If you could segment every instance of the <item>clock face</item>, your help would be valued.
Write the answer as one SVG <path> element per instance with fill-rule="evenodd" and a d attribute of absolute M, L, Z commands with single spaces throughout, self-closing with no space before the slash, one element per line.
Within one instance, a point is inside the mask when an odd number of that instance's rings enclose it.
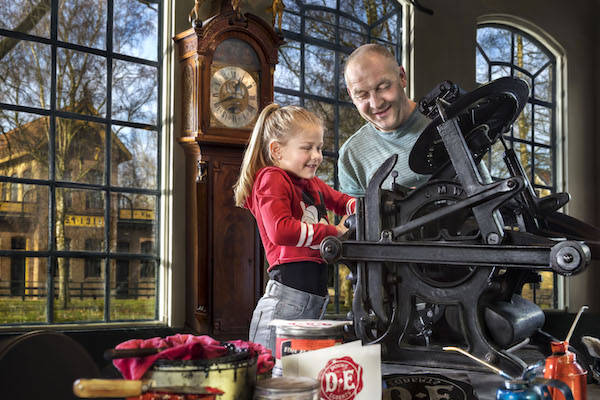
<path fill-rule="evenodd" d="M 227 66 L 214 71 L 211 78 L 210 87 L 210 106 L 213 117 L 223 125 L 230 128 L 243 128 L 250 124 L 256 116 L 258 111 L 257 83 L 254 77 L 247 71 L 242 68 L 234 66 Z"/>

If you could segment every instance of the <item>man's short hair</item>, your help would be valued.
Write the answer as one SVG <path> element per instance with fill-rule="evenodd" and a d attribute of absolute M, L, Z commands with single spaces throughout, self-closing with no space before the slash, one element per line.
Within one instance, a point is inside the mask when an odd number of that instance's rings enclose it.
<path fill-rule="evenodd" d="M 376 43 L 371 43 L 362 45 L 357 48 L 350 54 L 345 63 L 344 70 L 344 74 L 345 76 L 348 67 L 356 58 L 364 54 L 371 53 L 375 53 L 394 62 L 398 64 L 397 60 L 391 51 L 386 47 L 380 44 Z"/>

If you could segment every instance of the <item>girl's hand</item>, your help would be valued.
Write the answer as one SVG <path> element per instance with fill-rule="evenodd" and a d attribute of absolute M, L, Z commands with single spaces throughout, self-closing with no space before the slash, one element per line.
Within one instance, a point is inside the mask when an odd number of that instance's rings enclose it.
<path fill-rule="evenodd" d="M 344 224 L 344 223 L 348 217 L 346 214 L 345 216 L 343 216 L 339 223 L 336 225 L 337 233 L 337 237 L 340 237 L 345 234 L 348 230 L 348 229 Z"/>

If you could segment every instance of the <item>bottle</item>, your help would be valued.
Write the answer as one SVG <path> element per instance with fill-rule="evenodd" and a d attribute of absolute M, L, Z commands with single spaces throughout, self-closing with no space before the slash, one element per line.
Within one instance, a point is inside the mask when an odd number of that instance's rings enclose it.
<path fill-rule="evenodd" d="M 569 387 L 575 400 L 587 400 L 587 371 L 580 366 L 576 360 L 576 355 L 568 349 L 570 338 L 579 319 L 583 311 L 589 307 L 582 306 L 577 315 L 573 323 L 565 341 L 555 341 L 551 342 L 552 355 L 545 359 L 544 377 L 548 379 L 553 379 L 562 381 Z M 564 396 L 555 389 L 549 389 L 553 400 L 564 400 Z"/>

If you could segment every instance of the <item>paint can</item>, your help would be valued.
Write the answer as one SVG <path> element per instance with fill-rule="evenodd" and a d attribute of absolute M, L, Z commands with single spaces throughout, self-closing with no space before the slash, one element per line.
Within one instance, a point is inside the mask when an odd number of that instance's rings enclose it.
<path fill-rule="evenodd" d="M 280 376 L 282 373 L 282 358 L 289 355 L 325 348 L 343 343 L 344 331 L 344 326 L 349 325 L 351 321 L 321 320 L 275 320 L 271 323 L 276 327 L 276 355 L 275 366 L 273 370 L 273 376 Z"/>
<path fill-rule="evenodd" d="M 263 380 L 256 384 L 253 400 L 318 400 L 320 391 L 319 382 L 315 379 L 307 377 L 275 377 Z"/>

